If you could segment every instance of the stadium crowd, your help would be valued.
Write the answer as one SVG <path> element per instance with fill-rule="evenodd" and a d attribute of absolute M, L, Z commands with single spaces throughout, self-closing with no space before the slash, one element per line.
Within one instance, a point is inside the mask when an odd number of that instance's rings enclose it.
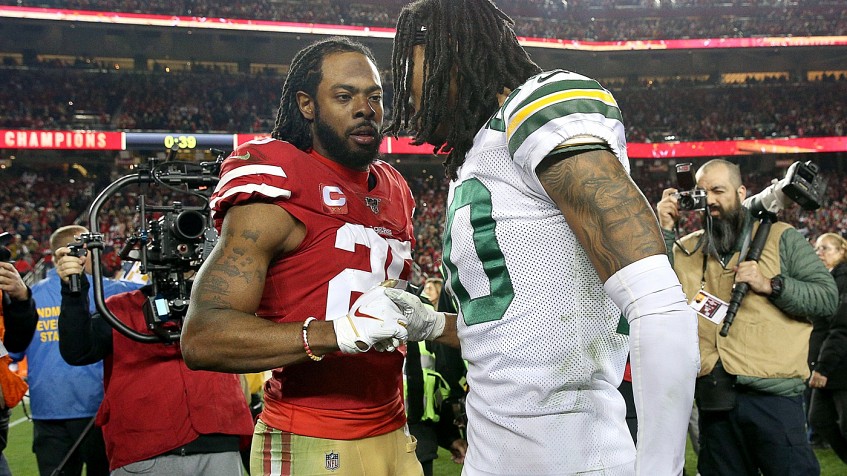
<path fill-rule="evenodd" d="M 157 70 L 142 75 L 129 72 L 109 72 L 71 65 L 56 68 L 48 66 L 22 70 L 15 68 L 0 69 L 0 80 L 8 86 L 0 93 L 1 114 L 0 128 L 63 129 L 122 129 L 188 131 L 244 131 L 268 130 L 272 122 L 263 122 L 263 118 L 272 118 L 279 86 L 278 78 L 224 73 L 213 71 L 166 73 Z"/>
<path fill-rule="evenodd" d="M 45 251 L 49 249 L 49 238 L 51 233 L 60 226 L 76 219 L 80 211 L 85 209 L 92 197 L 93 184 L 82 181 L 70 180 L 60 173 L 27 172 L 11 177 L 4 176 L 0 190 L 0 232 L 7 232 L 13 235 L 13 240 L 8 246 L 18 270 L 24 274 L 32 269 L 33 265 L 44 257 Z"/>
<path fill-rule="evenodd" d="M 0 69 L 0 82 L 7 85 L 0 93 L 0 129 L 74 129 L 164 131 L 173 132 L 267 132 L 272 128 L 281 80 L 278 76 L 227 72 L 208 68 L 186 71 L 137 71 L 90 69 L 89 62 L 79 61 L 65 66 L 52 62 L 34 67 L 7 66 Z M 798 81 L 785 79 L 753 80 L 738 84 L 717 84 L 713 81 L 675 80 L 608 84 L 621 106 L 630 142 L 648 142 L 836 136 L 845 135 L 845 119 L 843 98 L 847 96 L 847 77 L 826 75 L 815 81 Z M 391 91 L 386 91 L 384 104 L 391 105 Z"/>
<path fill-rule="evenodd" d="M 108 181 L 78 178 L 71 180 L 60 173 L 27 172 L 23 173 L 7 170 L 0 173 L 4 186 L 0 193 L 0 231 L 8 231 L 20 236 L 9 246 L 14 252 L 13 259 L 19 262 L 18 269 L 25 273 L 49 250 L 49 234 L 59 226 L 74 222 L 86 210 L 94 196 L 91 192 L 104 188 Z M 425 172 L 406 177 L 417 201 L 415 224 L 416 241 L 415 260 L 426 276 L 440 276 L 441 252 L 447 185 L 447 179 L 440 172 Z M 823 164 L 828 183 L 825 204 L 817 211 L 806 211 L 795 205 L 781 213 L 781 219 L 790 223 L 812 242 L 820 235 L 831 231 L 847 236 L 847 198 L 841 192 L 847 188 L 847 175 L 828 162 Z M 107 202 L 101 210 L 101 229 L 105 245 L 104 262 L 110 275 L 120 270 L 121 263 L 116 253 L 138 226 L 137 193 L 131 188 Z M 633 177 L 651 204 L 659 201 L 663 189 L 676 186 L 674 179 L 666 171 L 648 172 L 648 167 L 634 167 Z M 152 203 L 169 204 L 173 200 L 180 200 L 190 205 L 190 200 L 157 190 L 147 189 L 144 193 Z M 752 194 L 761 191 L 774 177 L 761 174 L 751 174 L 747 179 Z M 697 213 L 688 213 L 680 224 L 680 234 L 691 232 L 701 227 Z"/>
<path fill-rule="evenodd" d="M 273 124 L 282 79 L 276 74 L 251 74 L 201 66 L 174 72 L 155 66 L 152 71 L 119 70 L 100 60 L 80 58 L 68 64 L 58 60 L 22 65 L 7 57 L 0 68 L 0 81 L 7 85 L 0 93 L 0 129 L 81 129 L 186 132 L 269 132 Z M 845 136 L 844 100 L 847 95 L 847 77 L 827 75 L 814 80 L 778 78 L 722 84 L 718 79 L 616 82 L 608 83 L 624 112 L 629 142 L 646 142 L 836 136 Z M 721 4 L 699 0 L 655 1 L 570 0 L 498 0 L 502 7 L 516 18 L 520 35 L 605 41 L 665 38 L 847 34 L 847 12 L 835 1 L 756 0 Z M 87 177 L 70 173 L 67 168 L 36 170 L 16 165 L 0 172 L 0 232 L 9 231 L 14 237 L 9 246 L 18 271 L 38 280 L 36 263 L 51 261 L 49 235 L 58 227 L 78 221 L 97 193 L 124 171 L 105 167 Z M 392 27 L 403 0 L 372 0 L 368 2 L 270 0 L 219 2 L 204 0 L 165 1 L 69 0 L 0 0 L 4 4 L 230 18 L 256 18 L 291 21 Z M 448 181 L 440 170 L 406 174 L 417 204 L 414 222 L 416 241 L 415 260 L 424 276 L 439 276 Z M 842 153 L 821 158 L 829 186 L 823 207 L 811 213 L 795 206 L 781 213 L 781 219 L 793 225 L 811 242 L 826 232 L 847 235 L 847 199 L 843 195 L 847 182 Z M 118 251 L 139 225 L 137 193 L 125 192 L 107 204 L 99 232 L 104 234 L 107 275 L 113 275 L 122 269 Z M 658 202 L 664 189 L 677 186 L 671 176 L 672 161 L 634 163 L 632 175 L 652 206 Z M 743 177 L 751 193 L 762 189 L 774 176 L 756 173 Z M 701 227 L 697 212 L 685 214 L 680 224 L 679 236 Z M 143 191 L 155 204 L 184 199 L 161 189 Z M 386 91 L 385 105 L 391 104 L 391 91 Z"/>
<path fill-rule="evenodd" d="M 731 2 L 697 1 L 651 1 L 643 0 L 619 2 L 604 1 L 500 0 L 497 4 L 516 21 L 516 31 L 520 36 L 595 41 L 606 41 L 769 36 L 822 36 L 843 35 L 847 33 L 847 13 L 836 0 L 789 2 L 784 0 Z M 207 0 L 157 1 L 119 0 L 3 0 L 8 5 L 204 17 L 252 19 L 312 23 L 392 27 L 405 0 L 377 0 L 349 2 L 338 0 L 318 0 L 307 2 L 288 0 L 242 0 L 231 2 L 214 2 Z"/>

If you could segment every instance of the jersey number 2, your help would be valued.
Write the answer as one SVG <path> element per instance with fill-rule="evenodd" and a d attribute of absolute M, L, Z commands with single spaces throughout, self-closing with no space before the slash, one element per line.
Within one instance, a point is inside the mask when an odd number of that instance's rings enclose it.
<path fill-rule="evenodd" d="M 400 277 L 407 260 L 411 262 L 411 248 L 410 243 L 394 239 L 386 239 L 379 235 L 371 228 L 367 228 L 358 224 L 347 223 L 337 231 L 335 247 L 355 254 L 357 245 L 365 246 L 369 251 L 370 270 L 346 269 L 330 280 L 328 284 L 327 311 L 327 319 L 331 319 L 346 315 L 349 310 L 349 306 L 353 292 L 363 293 L 379 284 L 386 279 L 396 279 Z"/>

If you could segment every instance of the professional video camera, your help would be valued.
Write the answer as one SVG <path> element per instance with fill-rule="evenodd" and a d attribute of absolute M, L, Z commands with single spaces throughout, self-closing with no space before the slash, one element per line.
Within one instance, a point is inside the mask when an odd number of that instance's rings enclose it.
<path fill-rule="evenodd" d="M 690 211 L 705 210 L 707 206 L 706 193 L 703 189 L 697 188 L 694 171 L 691 163 L 682 163 L 676 165 L 676 171 L 677 187 L 679 191 L 675 195 L 678 200 L 678 209 L 682 211 Z"/>
<path fill-rule="evenodd" d="M 141 333 L 123 323 L 106 307 L 103 292 L 101 261 L 103 238 L 100 233 L 82 234 L 70 247 L 72 251 L 86 248 L 91 251 L 94 297 L 96 306 L 101 315 L 118 331 L 130 339 L 144 343 L 174 342 L 179 339 L 183 319 L 187 311 L 189 300 L 191 273 L 199 269 L 203 261 L 208 257 L 219 238 L 210 218 L 209 199 L 217 183 L 221 163 L 226 155 L 221 151 L 216 151 L 217 159 L 213 162 L 190 163 L 174 160 L 175 149 L 165 159 L 149 158 L 146 166 L 140 167 L 138 172 L 120 178 L 105 188 L 92 203 L 88 213 L 89 230 L 100 230 L 100 209 L 104 203 L 127 187 L 134 185 L 154 185 L 157 191 L 172 191 L 197 198 L 202 205 L 186 205 L 180 201 L 173 201 L 170 205 L 148 204 L 146 193 L 139 193 L 137 207 L 139 222 L 118 253 L 122 260 L 139 263 L 139 273 L 148 275 L 152 291 L 143 309 L 149 333 Z"/>
<path fill-rule="evenodd" d="M 810 161 L 804 162 L 796 161 L 787 169 L 785 177 L 781 180 L 773 179 L 770 185 L 761 192 L 744 200 L 743 205 L 751 211 L 754 216 L 759 216 L 764 212 L 775 213 L 788 207 L 793 203 L 797 203 L 805 210 L 814 210 L 820 207 L 826 187 L 826 181 L 819 173 L 819 167 Z"/>

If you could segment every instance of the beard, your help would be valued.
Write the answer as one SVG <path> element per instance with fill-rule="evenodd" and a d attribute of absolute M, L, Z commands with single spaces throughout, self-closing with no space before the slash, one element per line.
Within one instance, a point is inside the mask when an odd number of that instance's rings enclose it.
<path fill-rule="evenodd" d="M 340 164 L 350 168 L 359 169 L 363 168 L 374 162 L 379 155 L 379 148 L 383 139 L 383 135 L 377 123 L 363 119 L 361 123 L 345 131 L 345 135 L 341 136 L 328 124 L 322 120 L 318 108 L 315 109 L 315 118 L 316 134 L 322 144 L 328 151 L 332 151 L 332 156 L 328 158 Z M 375 130 L 374 143 L 367 145 L 352 144 L 348 137 L 355 129 L 364 126 L 369 126 Z"/>
<path fill-rule="evenodd" d="M 718 258 L 724 255 L 730 254 L 734 252 L 739 239 L 743 231 L 746 219 L 746 214 L 739 201 L 737 200 L 733 207 L 725 210 L 721 210 L 720 216 L 711 218 L 712 224 L 711 228 L 707 232 L 706 244 L 708 253 Z"/>

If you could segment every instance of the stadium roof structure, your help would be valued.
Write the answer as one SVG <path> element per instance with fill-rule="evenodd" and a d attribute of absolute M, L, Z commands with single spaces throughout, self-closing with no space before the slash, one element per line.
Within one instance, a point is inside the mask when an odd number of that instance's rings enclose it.
<path fill-rule="evenodd" d="M 163 15 L 28 7 L 0 6 L 0 51 L 77 56 L 136 57 L 274 64 L 288 61 L 280 54 L 298 50 L 320 37 L 335 35 L 352 36 L 372 48 L 380 64 L 389 65 L 393 28 Z M 577 40 L 520 37 L 522 44 L 531 50 L 533 58 L 544 68 L 564 68 L 599 78 L 621 76 L 799 71 L 847 69 L 847 36 L 724 38 L 590 42 Z"/>

